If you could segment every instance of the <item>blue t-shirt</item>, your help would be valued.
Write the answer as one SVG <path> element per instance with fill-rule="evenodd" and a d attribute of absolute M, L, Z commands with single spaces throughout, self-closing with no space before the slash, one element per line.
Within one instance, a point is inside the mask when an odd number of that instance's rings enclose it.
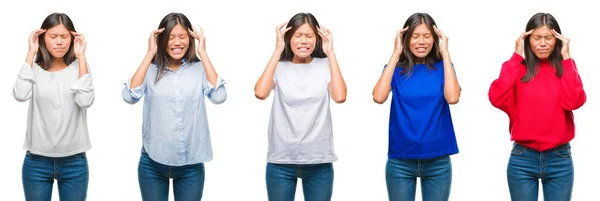
<path fill-rule="evenodd" d="M 458 153 L 458 148 L 454 131 L 449 105 L 444 96 L 444 72 L 443 61 L 434 63 L 436 70 L 429 70 L 425 64 L 415 64 L 413 72 L 409 77 L 401 74 L 405 67 L 396 67 L 391 83 L 392 97 L 389 126 L 389 139 L 388 158 L 413 159 L 425 159 L 454 154 Z"/>

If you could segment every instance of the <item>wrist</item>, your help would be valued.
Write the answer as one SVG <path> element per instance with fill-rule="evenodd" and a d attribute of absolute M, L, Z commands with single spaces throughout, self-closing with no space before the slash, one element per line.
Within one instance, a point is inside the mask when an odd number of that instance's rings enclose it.
<path fill-rule="evenodd" d="M 275 47 L 274 54 L 282 54 L 284 52 L 284 48 L 276 48 Z"/>
<path fill-rule="evenodd" d="M 448 50 L 443 50 L 439 52 L 441 53 L 440 54 L 443 56 L 449 56 L 449 54 Z"/>
<path fill-rule="evenodd" d="M 324 53 L 329 57 L 335 57 L 335 53 L 332 49 L 331 51 L 325 52 Z"/>
<path fill-rule="evenodd" d="M 157 51 L 153 51 L 149 50 L 146 55 L 146 57 L 154 58 L 153 57 L 155 56 L 156 52 Z"/>
<path fill-rule="evenodd" d="M 275 49 L 275 51 L 273 53 L 274 57 L 275 55 L 279 57 L 284 51 L 285 50 Z"/>
<path fill-rule="evenodd" d="M 394 48 L 393 56 L 395 56 L 399 57 L 402 53 L 402 49 L 399 50 L 395 49 Z"/>
<path fill-rule="evenodd" d="M 198 51 L 198 54 L 201 59 L 206 57 L 209 55 L 205 52 L 207 51 Z"/>

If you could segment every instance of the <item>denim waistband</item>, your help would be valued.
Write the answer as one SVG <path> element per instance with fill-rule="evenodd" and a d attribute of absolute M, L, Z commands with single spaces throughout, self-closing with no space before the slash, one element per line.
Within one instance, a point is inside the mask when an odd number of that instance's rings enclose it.
<path fill-rule="evenodd" d="M 550 149 L 544 151 L 542 152 L 553 151 L 568 148 L 570 148 L 570 143 L 566 143 L 566 144 L 559 145 Z M 520 148 L 524 150 L 529 150 L 537 152 L 540 152 L 536 150 L 517 143 L 513 143 L 515 144 L 512 146 Z"/>
<path fill-rule="evenodd" d="M 53 159 L 66 159 L 78 157 L 84 157 L 86 156 L 86 152 L 83 152 L 68 156 L 60 157 L 51 157 L 35 154 L 34 154 L 27 150 L 26 155 L 31 156 L 42 158 Z"/>

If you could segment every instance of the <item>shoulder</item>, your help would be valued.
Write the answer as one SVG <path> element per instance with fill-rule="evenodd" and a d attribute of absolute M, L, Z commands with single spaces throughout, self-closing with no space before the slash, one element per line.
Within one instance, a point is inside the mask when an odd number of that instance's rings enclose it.
<path fill-rule="evenodd" d="M 433 65 L 434 67 L 440 69 L 438 68 L 443 68 L 444 66 L 444 61 L 442 60 L 438 61 L 437 61 L 433 63 Z"/>
<path fill-rule="evenodd" d="M 78 70 L 79 68 L 79 63 L 78 59 L 76 59 L 72 61 L 68 66 L 70 68 L 74 68 Z M 86 66 L 89 72 L 90 68 L 90 65 L 88 61 L 86 61 Z"/>
<path fill-rule="evenodd" d="M 201 61 L 194 61 L 189 63 L 186 65 L 190 65 L 192 67 L 203 67 L 203 65 Z"/>
<path fill-rule="evenodd" d="M 38 63 L 33 62 L 33 66 L 31 66 L 31 69 L 34 71 L 43 71 L 43 68 L 37 64 Z"/>
<path fill-rule="evenodd" d="M 290 61 L 278 61 L 275 71 L 276 73 L 278 72 L 285 71 L 289 66 L 290 68 L 291 63 Z"/>
<path fill-rule="evenodd" d="M 313 58 L 313 65 L 324 66 L 329 66 L 329 62 L 328 58 Z"/>

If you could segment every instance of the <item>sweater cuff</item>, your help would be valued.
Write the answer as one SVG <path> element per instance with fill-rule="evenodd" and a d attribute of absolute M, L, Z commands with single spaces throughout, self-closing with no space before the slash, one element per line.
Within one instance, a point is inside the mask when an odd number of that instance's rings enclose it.
<path fill-rule="evenodd" d="M 561 62 L 563 66 L 564 71 L 565 75 L 567 73 L 576 72 L 577 70 L 575 61 L 571 58 L 564 60 Z"/>
<path fill-rule="evenodd" d="M 517 64 L 521 62 L 524 58 L 520 55 L 515 52 L 514 52 L 509 61 L 512 63 L 517 63 Z"/>
<path fill-rule="evenodd" d="M 18 79 L 30 82 L 33 84 L 35 84 L 35 80 L 33 78 L 33 72 L 31 67 L 28 63 L 24 63 L 22 66 L 22 67 L 19 74 L 18 75 Z"/>
<path fill-rule="evenodd" d="M 93 91 L 93 86 L 91 77 L 89 73 L 87 73 L 79 78 L 71 87 L 71 90 L 75 92 L 88 92 Z"/>

